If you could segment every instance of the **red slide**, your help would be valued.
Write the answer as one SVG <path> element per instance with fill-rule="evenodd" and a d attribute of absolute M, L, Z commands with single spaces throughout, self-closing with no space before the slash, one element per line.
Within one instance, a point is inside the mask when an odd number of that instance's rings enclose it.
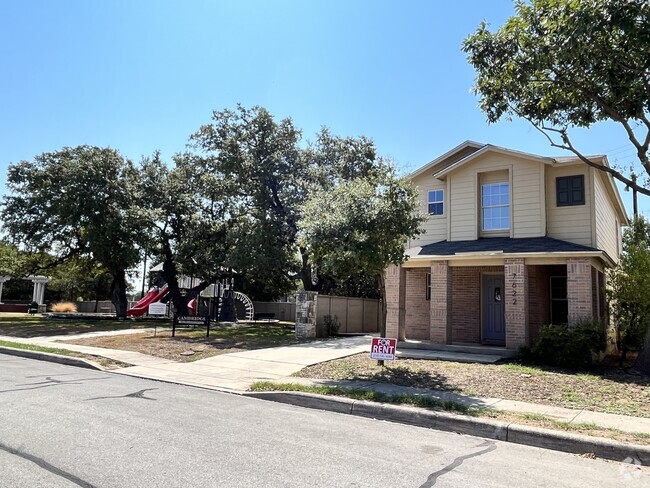
<path fill-rule="evenodd" d="M 127 316 L 142 316 L 148 311 L 148 304 L 160 301 L 168 292 L 167 285 L 161 289 L 156 288 L 152 289 L 140 300 L 132 308 L 127 311 Z"/>

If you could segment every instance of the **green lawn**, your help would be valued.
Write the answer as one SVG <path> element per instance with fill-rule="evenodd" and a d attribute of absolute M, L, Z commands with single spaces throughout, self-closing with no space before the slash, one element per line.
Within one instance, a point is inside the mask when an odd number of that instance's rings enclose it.
<path fill-rule="evenodd" d="M 154 323 L 141 321 L 109 319 L 100 320 L 85 318 L 64 319 L 54 318 L 39 315 L 25 316 L 6 315 L 0 314 L 0 335 L 22 338 L 26 338 L 42 336 L 79 334 L 85 332 L 117 330 L 135 328 L 152 327 Z"/>

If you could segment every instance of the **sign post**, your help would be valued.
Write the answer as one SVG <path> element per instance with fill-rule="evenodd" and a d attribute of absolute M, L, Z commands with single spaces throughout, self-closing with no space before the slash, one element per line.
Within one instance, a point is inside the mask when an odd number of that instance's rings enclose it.
<path fill-rule="evenodd" d="M 392 338 L 372 337 L 371 349 L 370 358 L 378 360 L 396 360 L 396 353 L 397 339 Z"/>

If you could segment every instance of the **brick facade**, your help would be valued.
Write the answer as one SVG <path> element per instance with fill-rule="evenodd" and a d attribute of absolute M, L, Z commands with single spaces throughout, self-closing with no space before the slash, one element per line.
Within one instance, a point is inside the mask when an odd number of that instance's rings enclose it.
<path fill-rule="evenodd" d="M 400 340 L 404 340 L 405 304 L 405 294 L 406 270 L 400 266 L 390 265 L 387 269 L 385 275 L 386 301 L 387 306 L 386 329 L 386 333 L 387 337 L 396 337 Z"/>
<path fill-rule="evenodd" d="M 452 341 L 458 343 L 466 343 L 481 344 L 481 299 L 480 294 L 481 282 L 480 267 L 454 267 L 452 273 Z"/>
<path fill-rule="evenodd" d="M 590 258 L 567 258 L 567 289 L 568 311 L 568 324 L 573 325 L 583 319 L 591 319 L 594 315 L 592 292 L 592 268 Z"/>
<path fill-rule="evenodd" d="M 405 335 L 407 339 L 426 340 L 430 340 L 430 325 L 429 302 L 426 298 L 426 275 L 429 271 L 429 268 L 412 268 L 407 271 L 406 275 L 405 304 L 406 308 L 405 319 Z"/>
<path fill-rule="evenodd" d="M 506 258 L 504 263 L 505 285 L 505 311 L 506 349 L 515 349 L 528 343 L 529 331 L 528 327 L 529 309 L 529 286 L 528 269 L 523 258 Z"/>
<path fill-rule="evenodd" d="M 387 270 L 386 281 L 388 312 L 387 323 L 387 335 L 401 339 L 427 340 L 437 344 L 465 343 L 482 344 L 481 292 L 484 273 L 504 273 L 504 310 L 506 334 L 506 348 L 515 349 L 524 344 L 528 344 L 538 336 L 541 327 L 551 322 L 550 277 L 555 276 L 567 276 L 568 321 L 573 324 L 581 318 L 590 318 L 598 313 L 605 316 L 603 292 L 604 274 L 593 269 L 589 258 L 569 258 L 566 265 L 526 265 L 524 258 L 506 258 L 503 266 L 449 266 L 447 261 L 433 261 L 431 267 L 415 268 L 405 268 L 391 267 Z M 431 273 L 431 300 L 426 299 L 427 273 Z"/>
<path fill-rule="evenodd" d="M 431 341 L 438 344 L 448 344 L 452 342 L 452 330 L 451 319 L 454 313 L 451 311 L 452 299 L 452 280 L 451 269 L 448 265 L 448 261 L 440 261 L 438 262 L 433 262 L 430 269 L 431 277 L 430 323 L 429 324 Z"/>

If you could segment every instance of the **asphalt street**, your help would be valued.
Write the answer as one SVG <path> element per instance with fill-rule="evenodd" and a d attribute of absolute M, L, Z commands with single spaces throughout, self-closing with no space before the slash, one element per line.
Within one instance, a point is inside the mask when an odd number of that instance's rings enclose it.
<path fill-rule="evenodd" d="M 301 408 L 223 393 L 20 358 L 0 354 L 0 487 L 251 487 L 385 487 L 528 487 L 650 487 L 650 470 L 627 464 L 590 459 L 558 452 L 340 414 Z"/>

